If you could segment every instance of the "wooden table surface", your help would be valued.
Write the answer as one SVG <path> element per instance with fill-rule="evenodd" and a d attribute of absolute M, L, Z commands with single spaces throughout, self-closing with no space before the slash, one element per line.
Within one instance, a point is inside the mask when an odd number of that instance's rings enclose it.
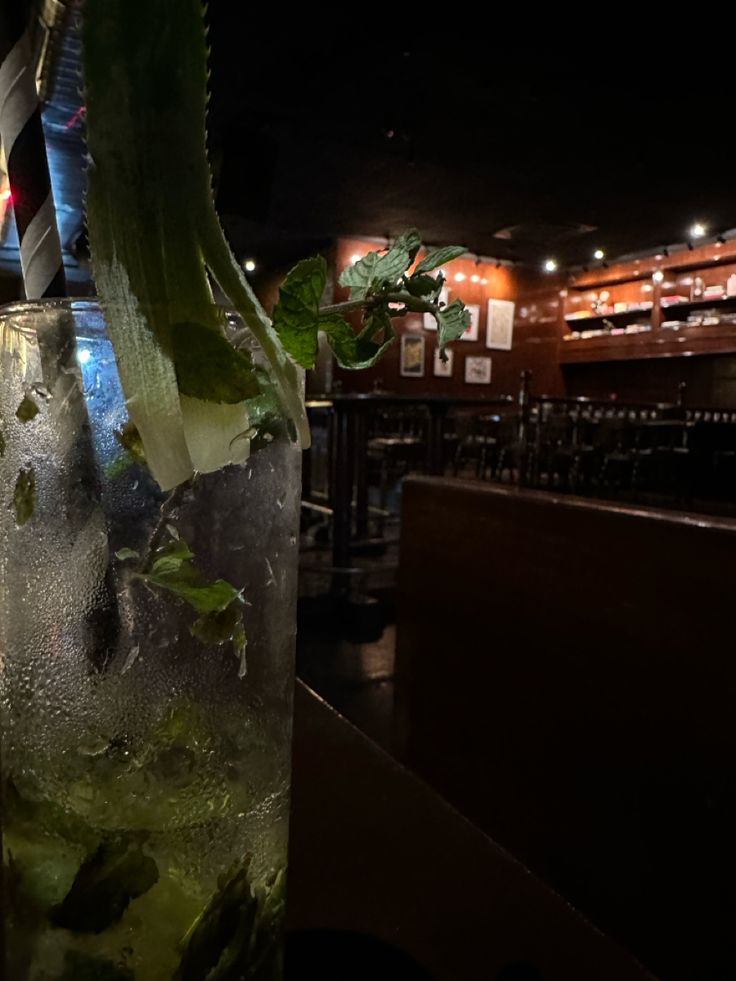
<path fill-rule="evenodd" d="M 561 898 L 300 683 L 296 690 L 292 819 L 288 917 L 290 930 L 325 929 L 359 931 L 403 949 L 438 981 L 500 981 L 506 978 L 534 978 L 542 981 L 644 981 L 653 978 L 631 956 L 593 928 Z"/>

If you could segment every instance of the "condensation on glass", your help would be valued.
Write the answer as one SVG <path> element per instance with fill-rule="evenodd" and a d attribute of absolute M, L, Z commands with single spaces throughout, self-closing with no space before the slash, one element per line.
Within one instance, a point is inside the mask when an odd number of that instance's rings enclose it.
<path fill-rule="evenodd" d="M 120 981 L 204 978 L 217 967 L 217 977 L 278 979 L 287 844 L 300 464 L 301 453 L 274 419 L 250 431 L 251 451 L 246 463 L 196 478 L 171 494 L 162 493 L 128 439 L 126 407 L 100 309 L 90 300 L 47 304 L 21 304 L 0 310 L 0 695 L 5 979 L 15 981 L 96 977 Z M 145 579 L 155 555 L 185 555 L 178 568 L 200 585 L 222 581 L 239 591 L 247 648 L 229 638 L 227 628 L 188 602 L 185 589 L 174 593 Z M 200 617 L 215 630 L 195 629 Z"/>

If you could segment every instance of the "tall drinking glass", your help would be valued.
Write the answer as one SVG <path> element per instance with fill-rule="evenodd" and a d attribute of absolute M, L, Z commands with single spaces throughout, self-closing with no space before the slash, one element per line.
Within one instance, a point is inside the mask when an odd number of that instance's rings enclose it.
<path fill-rule="evenodd" d="M 189 981 L 279 978 L 287 838 L 301 455 L 272 401 L 258 398 L 248 410 L 248 426 L 232 438 L 232 464 L 164 494 L 152 478 L 129 418 L 103 316 L 94 301 L 74 300 L 11 305 L 0 310 L 0 715 L 2 798 L 3 979 L 10 981 Z M 245 338 L 257 363 L 259 351 Z"/>

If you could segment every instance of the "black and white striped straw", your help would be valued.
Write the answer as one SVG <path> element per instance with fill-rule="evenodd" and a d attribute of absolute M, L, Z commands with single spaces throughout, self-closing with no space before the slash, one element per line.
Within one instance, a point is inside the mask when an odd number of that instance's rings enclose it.
<path fill-rule="evenodd" d="M 33 63 L 28 23 L 21 13 L 22 4 L 15 0 L 10 1 L 2 15 L 0 29 L 0 137 L 4 147 L 12 201 L 20 246 L 20 255 L 26 298 L 34 299 L 67 295 L 60 240 L 57 226 Z"/>

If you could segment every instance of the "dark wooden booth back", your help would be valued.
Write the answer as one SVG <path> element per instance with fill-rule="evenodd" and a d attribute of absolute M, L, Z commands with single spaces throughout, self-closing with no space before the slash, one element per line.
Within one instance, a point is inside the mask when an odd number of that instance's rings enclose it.
<path fill-rule="evenodd" d="M 666 978 L 736 977 L 733 936 L 736 908 L 736 522 L 610 505 L 445 479 L 416 477 L 404 482 L 399 583 L 395 746 L 397 755 L 478 824 Z"/>

